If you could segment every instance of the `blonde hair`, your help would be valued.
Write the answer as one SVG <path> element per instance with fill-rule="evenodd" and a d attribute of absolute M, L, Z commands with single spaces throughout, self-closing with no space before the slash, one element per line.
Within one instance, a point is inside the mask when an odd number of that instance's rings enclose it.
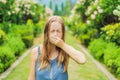
<path fill-rule="evenodd" d="M 49 41 L 49 36 L 50 26 L 52 22 L 59 22 L 62 26 L 61 25 L 62 29 L 62 40 L 65 41 L 64 39 L 65 35 L 65 28 L 64 23 L 61 17 L 57 16 L 53 16 L 49 18 L 46 23 L 44 31 L 44 39 L 42 51 L 41 53 L 42 53 L 40 56 L 40 65 L 39 70 L 43 69 L 44 68 L 49 67 L 50 62 L 49 57 L 50 55 L 51 45 Z M 67 52 L 65 52 L 60 48 L 56 46 L 56 48 L 59 52 L 57 59 L 58 63 L 58 68 L 62 62 L 63 65 L 64 67 L 64 72 L 66 72 L 68 67 L 69 56 L 65 53 Z"/>

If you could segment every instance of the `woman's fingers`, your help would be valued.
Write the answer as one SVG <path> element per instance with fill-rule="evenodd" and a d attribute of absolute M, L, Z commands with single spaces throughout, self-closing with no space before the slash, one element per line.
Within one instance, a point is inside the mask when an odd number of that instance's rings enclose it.
<path fill-rule="evenodd" d="M 60 46 L 56 44 L 60 43 L 62 40 L 58 37 L 56 37 L 50 36 L 50 42 L 54 44 L 57 46 Z"/>
<path fill-rule="evenodd" d="M 55 37 L 51 36 L 50 38 L 50 42 L 54 44 L 56 44 L 57 40 Z"/>
<path fill-rule="evenodd" d="M 64 41 L 58 37 L 52 37 L 54 36 L 50 37 L 50 42 L 55 45 L 59 47 L 62 47 L 64 43 Z"/>

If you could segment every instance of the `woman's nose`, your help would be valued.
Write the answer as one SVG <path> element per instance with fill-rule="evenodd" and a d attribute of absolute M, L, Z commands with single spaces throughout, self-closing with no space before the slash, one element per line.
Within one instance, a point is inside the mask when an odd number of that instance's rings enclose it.
<path fill-rule="evenodd" d="M 54 34 L 54 36 L 57 36 L 57 31 L 55 31 Z"/>

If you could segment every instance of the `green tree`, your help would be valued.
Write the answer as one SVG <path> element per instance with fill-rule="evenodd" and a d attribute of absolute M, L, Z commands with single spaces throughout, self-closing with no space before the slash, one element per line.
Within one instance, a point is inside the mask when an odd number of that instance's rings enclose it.
<path fill-rule="evenodd" d="M 65 13 L 65 7 L 63 1 L 61 4 L 61 15 L 64 15 Z"/>
<path fill-rule="evenodd" d="M 63 1 L 61 4 L 61 10 L 64 11 L 65 9 Z"/>
<path fill-rule="evenodd" d="M 71 10 L 70 7 L 70 5 L 69 0 L 66 0 L 65 9 L 65 15 L 69 15 Z"/>
<path fill-rule="evenodd" d="M 55 8 L 54 15 L 59 15 L 60 13 L 59 12 L 58 5 L 56 3 Z"/>
<path fill-rule="evenodd" d="M 50 1 L 49 7 L 52 9 L 53 9 L 52 6 L 53 4 L 51 0 Z"/>

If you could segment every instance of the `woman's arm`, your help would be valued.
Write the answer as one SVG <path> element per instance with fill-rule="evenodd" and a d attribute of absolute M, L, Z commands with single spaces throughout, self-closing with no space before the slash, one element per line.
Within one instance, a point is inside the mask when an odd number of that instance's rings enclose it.
<path fill-rule="evenodd" d="M 61 49 L 62 49 L 74 60 L 78 63 L 82 64 L 86 62 L 86 59 L 83 53 L 77 50 L 71 46 L 65 43 L 63 43 L 62 47 L 61 45 Z"/>
<path fill-rule="evenodd" d="M 36 62 L 35 64 L 37 57 L 36 49 L 32 49 L 30 53 L 30 74 L 29 72 L 28 80 L 35 80 L 35 68 Z"/>
<path fill-rule="evenodd" d="M 50 42 L 54 44 L 62 49 L 74 60 L 78 63 L 82 64 L 86 62 L 86 59 L 83 53 L 77 50 L 71 46 L 65 43 L 64 41 L 57 37 L 51 36 L 50 37 Z"/>

